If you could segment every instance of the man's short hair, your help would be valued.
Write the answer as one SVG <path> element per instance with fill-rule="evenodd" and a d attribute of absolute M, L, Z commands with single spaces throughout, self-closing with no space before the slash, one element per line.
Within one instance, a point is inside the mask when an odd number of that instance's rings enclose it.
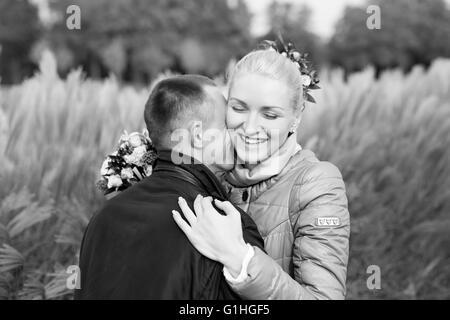
<path fill-rule="evenodd" d="M 156 148 L 163 148 L 167 147 L 170 140 L 169 135 L 176 129 L 181 128 L 191 120 L 198 120 L 207 123 L 212 113 L 211 110 L 205 110 L 204 104 L 210 98 L 203 88 L 206 86 L 217 86 L 210 78 L 199 75 L 178 75 L 162 80 L 157 83 L 152 90 L 145 106 L 144 117 L 149 134 Z"/>

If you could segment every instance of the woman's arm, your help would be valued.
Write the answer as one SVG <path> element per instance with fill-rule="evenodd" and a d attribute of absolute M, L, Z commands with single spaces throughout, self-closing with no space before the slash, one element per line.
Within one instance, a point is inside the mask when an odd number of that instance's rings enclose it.
<path fill-rule="evenodd" d="M 316 164 L 305 173 L 292 190 L 290 205 L 290 218 L 294 228 L 294 244 L 293 251 L 294 279 L 288 274 L 272 259 L 260 250 L 255 249 L 255 255 L 249 263 L 247 270 L 248 278 L 241 283 L 229 283 L 233 290 L 243 298 L 252 299 L 344 299 L 346 291 L 345 284 L 348 258 L 350 225 L 344 182 L 338 169 L 330 163 L 322 162 Z"/>
<path fill-rule="evenodd" d="M 255 253 L 247 267 L 247 278 L 241 282 L 227 281 L 233 290 L 243 298 L 250 299 L 344 299 L 346 294 L 345 286 L 348 257 L 350 225 L 344 183 L 338 169 L 330 163 L 322 162 L 313 165 L 296 183 L 291 193 L 289 216 L 294 230 L 293 258 L 294 270 L 294 279 L 287 273 L 270 257 L 258 248 L 254 248 Z M 210 205 L 210 201 L 201 200 L 194 206 L 197 216 L 181 201 L 180 206 L 189 221 L 190 227 L 176 211 L 174 215 L 175 220 L 194 246 L 203 254 L 209 258 L 221 262 L 230 272 L 233 277 L 240 274 L 242 262 L 248 251 L 242 238 L 242 233 L 237 210 L 227 202 L 215 204 L 228 215 L 222 216 Z"/>

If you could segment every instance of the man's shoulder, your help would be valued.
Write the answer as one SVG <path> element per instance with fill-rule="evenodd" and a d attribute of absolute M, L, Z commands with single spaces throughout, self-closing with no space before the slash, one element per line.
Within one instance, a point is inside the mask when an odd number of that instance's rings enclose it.
<path fill-rule="evenodd" d="M 164 178 L 152 175 L 136 183 L 105 203 L 105 207 L 110 208 L 122 208 L 125 206 L 150 206 L 156 202 L 152 199 L 157 197 L 158 201 L 165 200 L 165 196 L 176 192 L 176 182 L 172 181 L 170 177 Z"/>
<path fill-rule="evenodd" d="M 133 191 L 131 188 L 104 203 L 100 209 L 95 212 L 90 220 L 86 230 L 89 239 L 111 239 L 119 235 L 123 239 L 129 237 L 135 239 L 144 239 L 153 237 L 157 234 L 161 236 L 165 233 L 171 233 L 176 228 L 176 224 L 172 220 L 171 210 L 177 209 L 177 195 L 168 193 L 164 194 L 158 194 L 144 193 L 144 195 L 136 196 L 136 192 L 142 192 L 138 186 L 133 186 Z"/>
<path fill-rule="evenodd" d="M 172 181 L 170 178 L 164 179 L 148 177 L 120 193 L 112 199 L 106 201 L 102 207 L 96 214 L 104 219 L 116 219 L 124 216 L 130 218 L 143 215 L 145 219 L 153 219 L 161 214 L 165 214 L 173 209 L 177 209 L 177 200 L 180 196 L 185 198 L 188 202 L 194 200 L 199 191 L 193 185 L 191 189 L 189 184 L 182 181 Z"/>

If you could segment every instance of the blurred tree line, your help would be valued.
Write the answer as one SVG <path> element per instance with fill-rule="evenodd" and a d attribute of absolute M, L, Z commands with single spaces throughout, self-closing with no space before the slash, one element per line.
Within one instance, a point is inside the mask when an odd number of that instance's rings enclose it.
<path fill-rule="evenodd" d="M 58 56 L 63 55 L 66 63 L 60 67 L 64 72 L 74 65 L 82 65 L 92 77 L 105 76 L 109 71 L 118 77 L 128 81 L 145 82 L 164 70 L 170 69 L 179 72 L 196 72 L 212 75 L 221 72 L 225 67 L 231 56 L 247 49 L 250 43 L 249 24 L 249 14 L 242 0 L 235 1 L 235 7 L 230 7 L 226 0 L 211 1 L 207 0 L 187 1 L 181 0 L 98 0 L 56 0 L 51 3 L 52 8 L 62 16 L 69 5 L 76 4 L 81 8 L 82 23 L 81 30 L 68 31 L 65 26 L 66 22 L 64 18 L 55 23 L 49 33 L 47 40 Z"/>
<path fill-rule="evenodd" d="M 334 34 L 328 46 L 328 56 L 331 64 L 341 66 L 348 71 L 357 71 L 370 64 L 374 65 L 378 72 L 387 68 L 399 67 L 408 72 L 414 64 L 423 64 L 427 66 L 437 57 L 450 57 L 450 11 L 446 4 L 445 0 L 368 0 L 366 5 L 359 7 L 353 6 L 347 7 L 342 17 L 338 23 Z M 381 10 L 381 29 L 370 30 L 364 27 L 369 14 L 365 11 L 369 5 L 378 5 Z"/>
<path fill-rule="evenodd" d="M 266 39 L 276 39 L 281 37 L 284 42 L 288 42 L 289 41 L 295 44 L 296 48 L 302 52 L 307 52 L 316 65 L 322 64 L 324 59 L 325 45 L 313 32 L 310 27 L 312 11 L 308 6 L 304 5 L 300 6 L 289 2 L 285 3 L 273 1 L 268 8 L 268 14 L 270 29 L 268 33 L 258 38 L 258 41 Z"/>
<path fill-rule="evenodd" d="M 39 20 L 37 7 L 28 0 L 0 0 L 0 75 L 2 83 L 15 83 L 32 74 L 43 48 L 51 48 L 57 57 L 59 72 L 63 75 L 73 68 L 81 65 L 88 76 L 95 78 L 104 77 L 111 73 L 125 81 L 146 83 L 162 71 L 193 72 L 213 76 L 223 72 L 231 59 L 240 57 L 250 50 L 262 39 L 275 39 L 280 33 L 286 41 L 293 41 L 301 51 L 309 52 L 316 65 L 326 65 L 339 66 L 350 72 L 359 70 L 370 64 L 380 70 L 393 67 L 400 67 L 407 71 L 416 63 L 428 65 L 437 56 L 450 56 L 450 11 L 444 0 L 371 0 L 360 6 L 348 6 L 337 24 L 334 35 L 327 42 L 315 35 L 310 25 L 311 9 L 297 4 L 273 1 L 267 10 L 271 30 L 262 37 L 254 38 L 250 31 L 251 15 L 244 0 L 151 0 L 48 0 L 49 7 L 56 18 L 48 25 Z M 369 30 L 365 22 L 370 15 L 366 10 L 368 6 L 376 4 L 381 7 L 381 30 Z M 65 20 L 71 15 L 65 11 L 71 5 L 78 5 L 81 9 L 81 30 L 68 30 Z"/>
<path fill-rule="evenodd" d="M 15 83 L 20 82 L 22 78 L 30 74 L 35 67 L 29 57 L 30 51 L 33 45 L 38 39 L 41 33 L 41 27 L 37 12 L 37 8 L 26 1 L 8 0 L 0 0 L 0 78 L 3 83 Z"/>

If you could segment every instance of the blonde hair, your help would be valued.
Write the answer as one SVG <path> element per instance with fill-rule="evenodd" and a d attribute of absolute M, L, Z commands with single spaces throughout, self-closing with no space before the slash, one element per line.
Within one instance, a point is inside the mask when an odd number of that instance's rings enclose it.
<path fill-rule="evenodd" d="M 240 60 L 237 63 L 230 71 L 228 78 L 228 90 L 231 90 L 234 79 L 240 75 L 245 74 L 254 74 L 266 76 L 272 79 L 284 82 L 289 88 L 291 92 L 291 104 L 294 109 L 302 111 L 304 107 L 303 90 L 301 75 L 297 65 L 292 61 L 274 50 L 267 49 L 265 50 L 256 50 L 249 53 Z"/>

